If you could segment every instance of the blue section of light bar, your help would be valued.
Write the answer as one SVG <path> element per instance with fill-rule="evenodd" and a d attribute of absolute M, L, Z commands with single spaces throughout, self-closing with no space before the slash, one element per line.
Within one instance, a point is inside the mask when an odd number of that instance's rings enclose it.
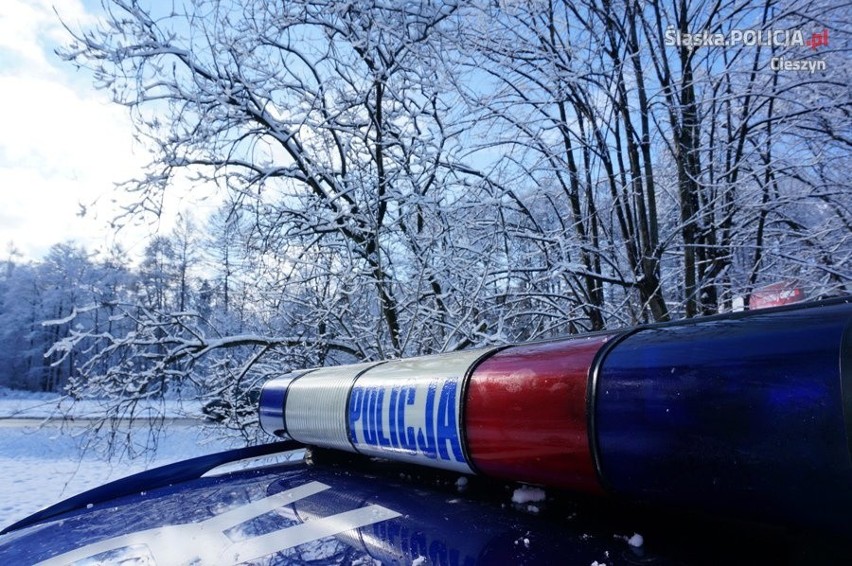
<path fill-rule="evenodd" d="M 258 403 L 259 403 L 258 415 L 261 428 L 268 433 L 280 437 L 287 436 L 286 418 L 284 409 L 288 390 L 291 382 L 308 372 L 300 371 L 290 373 L 267 382 L 263 385 Z"/>
<path fill-rule="evenodd" d="M 703 322 L 647 328 L 627 337 L 611 349 L 598 367 L 593 419 L 602 481 L 614 492 L 642 502 L 703 511 L 741 518 L 849 528 L 852 511 L 852 467 L 844 417 L 844 387 L 848 402 L 851 368 L 841 366 L 843 336 L 852 323 L 852 303 L 760 313 Z"/>

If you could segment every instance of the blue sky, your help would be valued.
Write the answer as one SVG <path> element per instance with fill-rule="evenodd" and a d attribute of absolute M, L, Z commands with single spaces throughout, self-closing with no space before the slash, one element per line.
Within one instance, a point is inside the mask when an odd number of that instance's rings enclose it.
<path fill-rule="evenodd" d="M 62 26 L 57 13 L 72 27 L 88 26 L 96 21 L 99 4 L 77 0 L 1 0 L 0 5 L 0 260 L 7 259 L 10 242 L 27 259 L 38 259 L 55 243 L 74 240 L 93 251 L 107 247 L 115 238 L 107 226 L 118 210 L 113 200 L 121 197 L 113 189 L 115 183 L 136 176 L 147 159 L 147 151 L 134 140 L 127 110 L 110 102 L 107 94 L 94 89 L 89 74 L 61 61 L 53 50 L 67 41 L 67 32 Z M 119 242 L 134 255 L 140 253 L 151 227 L 122 232 Z M 86 216 L 80 218 L 81 204 L 87 208 Z M 167 219 L 160 228 L 169 227 Z"/>

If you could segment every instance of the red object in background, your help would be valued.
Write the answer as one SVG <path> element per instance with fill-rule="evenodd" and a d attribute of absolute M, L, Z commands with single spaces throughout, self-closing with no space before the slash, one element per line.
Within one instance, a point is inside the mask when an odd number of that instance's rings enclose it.
<path fill-rule="evenodd" d="M 468 384 L 463 420 L 470 462 L 481 472 L 489 476 L 536 484 L 543 484 L 594 493 L 603 493 L 595 471 L 589 442 L 587 408 L 589 370 L 598 351 L 612 334 L 511 347 L 495 354 L 475 368 Z"/>
<path fill-rule="evenodd" d="M 799 302 L 805 300 L 805 295 L 804 290 L 790 283 L 782 282 L 778 282 L 755 290 L 751 295 L 749 301 L 749 309 L 754 310 L 785 305 Z"/>

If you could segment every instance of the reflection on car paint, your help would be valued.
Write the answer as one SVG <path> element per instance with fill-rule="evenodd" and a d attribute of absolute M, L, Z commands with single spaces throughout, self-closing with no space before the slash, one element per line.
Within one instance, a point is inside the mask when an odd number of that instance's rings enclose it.
<path fill-rule="evenodd" d="M 369 505 L 285 527 L 257 536 L 248 531 L 248 535 L 236 527 L 277 509 L 330 489 L 328 485 L 313 481 L 306 484 L 239 506 L 200 522 L 176 525 L 167 525 L 111 538 L 67 552 L 40 563 L 44 565 L 54 565 L 96 563 L 132 560 L 142 563 L 165 564 L 200 563 L 204 564 L 249 562 L 290 548 L 397 517 L 399 513 L 378 505 Z"/>

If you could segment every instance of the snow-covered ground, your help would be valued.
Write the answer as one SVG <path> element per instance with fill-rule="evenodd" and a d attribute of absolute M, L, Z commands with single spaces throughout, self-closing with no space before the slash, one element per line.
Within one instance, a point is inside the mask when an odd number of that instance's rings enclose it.
<path fill-rule="evenodd" d="M 56 395 L 23 393 L 0 389 L 0 529 L 48 505 L 106 482 L 156 466 L 233 447 L 239 442 L 211 438 L 208 430 L 204 431 L 200 420 L 196 426 L 187 422 L 168 428 L 160 438 L 155 452 L 145 458 L 129 461 L 125 460 L 109 462 L 93 451 L 81 452 L 83 427 L 62 427 L 48 420 L 55 412 L 57 401 Z M 194 408 L 175 403 L 169 410 L 169 414 L 184 419 L 199 414 Z M 81 416 L 96 410 L 96 404 L 80 405 L 75 413 Z M 139 433 L 139 442 L 145 442 L 147 432 L 144 428 Z"/>
<path fill-rule="evenodd" d="M 95 400 L 86 400 L 73 402 L 54 393 L 37 393 L 10 389 L 0 386 L 0 419 L 16 418 L 21 419 L 45 419 L 56 418 L 64 415 L 76 418 L 92 418 L 103 414 L 103 404 Z M 161 413 L 165 414 L 172 418 L 202 418 L 201 405 L 197 400 L 170 399 L 165 401 L 157 400 L 150 403 L 150 413 L 156 414 Z M 145 414 L 140 402 L 139 415 Z"/>

